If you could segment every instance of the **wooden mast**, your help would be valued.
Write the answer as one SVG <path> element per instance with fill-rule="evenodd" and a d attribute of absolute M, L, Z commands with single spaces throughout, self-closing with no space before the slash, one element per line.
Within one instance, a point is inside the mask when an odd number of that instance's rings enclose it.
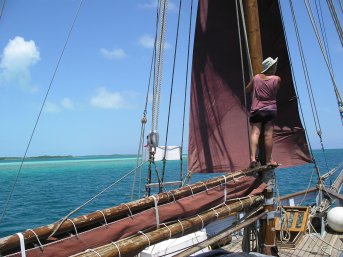
<path fill-rule="evenodd" d="M 248 41 L 249 50 L 252 67 L 253 74 L 251 75 L 256 75 L 262 71 L 262 59 L 263 61 L 262 47 L 260 29 L 259 16 L 258 5 L 257 0 L 244 0 L 244 7 L 245 19 Z M 262 253 L 269 255 L 277 255 L 276 239 L 275 226 L 275 222 L 274 218 L 269 217 L 268 220 L 261 220 L 261 223 L 265 232 L 262 236 L 264 239 L 264 243 L 262 247 Z M 264 209 L 269 212 L 273 214 L 274 209 L 273 187 L 269 186 L 265 192 L 265 200 Z M 265 159 L 264 140 L 260 140 L 263 136 L 264 128 L 262 128 L 261 134 L 259 142 L 260 147 L 259 152 L 259 158 L 262 164 L 265 164 L 266 160 Z M 266 173 L 262 174 L 263 180 L 267 183 Z M 274 169 L 269 172 L 274 177 Z"/>

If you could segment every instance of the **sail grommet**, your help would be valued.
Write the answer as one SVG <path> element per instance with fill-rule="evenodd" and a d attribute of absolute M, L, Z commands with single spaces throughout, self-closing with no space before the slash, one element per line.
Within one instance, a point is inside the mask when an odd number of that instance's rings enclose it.
<path fill-rule="evenodd" d="M 105 223 L 106 228 L 108 228 L 108 224 L 105 216 L 103 212 L 104 211 L 98 210 L 96 211 L 99 212 L 103 215 L 103 216 Z"/>
<path fill-rule="evenodd" d="M 204 222 L 202 218 L 198 213 L 197 216 L 201 219 L 202 223 L 202 228 L 201 229 L 205 228 L 204 227 Z"/>
<path fill-rule="evenodd" d="M 130 214 L 127 215 L 132 218 L 133 218 L 133 216 L 132 212 L 130 208 L 126 203 L 121 203 L 127 207 L 130 213 Z"/>
<path fill-rule="evenodd" d="M 150 240 L 148 236 L 143 232 L 142 231 L 138 231 L 138 233 L 139 233 L 146 237 L 148 241 L 149 245 L 150 248 L 151 245 Z"/>
<path fill-rule="evenodd" d="M 75 231 L 76 234 L 75 235 L 78 240 L 79 238 L 79 237 L 77 229 L 75 223 L 70 219 L 66 219 L 69 221 L 73 224 Z"/>
<path fill-rule="evenodd" d="M 164 225 L 169 231 L 169 239 L 171 239 L 172 235 L 172 233 L 169 227 L 164 223 L 161 224 Z"/>
<path fill-rule="evenodd" d="M 94 252 L 97 256 L 101 257 L 101 256 L 96 250 L 92 249 L 88 249 L 84 252 Z"/>
<path fill-rule="evenodd" d="M 180 223 L 182 230 L 182 237 L 184 234 L 184 228 L 182 222 L 178 219 L 179 224 Z"/>
<path fill-rule="evenodd" d="M 39 247 L 43 253 L 44 249 L 44 248 L 41 242 L 40 241 L 38 236 L 34 230 L 30 229 L 27 230 L 30 231 L 36 236 L 36 237 L 39 244 Z"/>
<path fill-rule="evenodd" d="M 119 257 L 121 257 L 121 252 L 119 247 L 115 242 L 111 242 L 111 244 L 112 244 L 117 248 Z"/>

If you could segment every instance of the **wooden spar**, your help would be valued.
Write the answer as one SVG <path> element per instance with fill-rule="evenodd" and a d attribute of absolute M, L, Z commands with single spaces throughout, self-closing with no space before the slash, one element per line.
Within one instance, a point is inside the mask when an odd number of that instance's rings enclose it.
<path fill-rule="evenodd" d="M 151 196 L 146 198 L 120 205 L 100 211 L 77 217 L 72 219 L 72 221 L 66 220 L 60 227 L 55 236 L 61 235 L 70 231 L 74 231 L 73 222 L 79 231 L 86 227 L 88 228 L 92 226 L 94 227 L 99 226 L 104 222 L 104 215 L 108 223 L 126 216 L 131 212 L 136 213 L 145 210 L 154 206 L 154 200 Z M 210 179 L 206 181 L 193 184 L 193 185 L 173 190 L 169 192 L 161 193 L 157 195 L 159 205 L 172 201 L 177 200 L 195 193 L 207 190 L 209 188 L 225 183 L 225 178 L 222 176 L 216 178 Z M 17 235 L 12 235 L 0 239 L 0 252 L 4 252 L 19 247 L 20 243 L 19 239 Z M 49 237 L 58 224 L 58 223 L 40 227 L 33 230 L 42 242 Z M 232 181 L 236 177 L 253 174 L 259 171 L 266 169 L 266 166 L 262 166 L 254 169 L 239 171 L 226 175 L 227 182 Z M 37 239 L 35 235 L 32 231 L 29 230 L 22 233 L 26 244 L 34 243 Z"/>
<path fill-rule="evenodd" d="M 109 244 L 74 255 L 73 256 L 83 257 L 100 256 L 104 257 L 127 256 L 134 256 L 150 245 L 158 243 L 162 241 L 167 240 L 171 237 L 185 235 L 192 233 L 199 230 L 204 226 L 220 218 L 225 217 L 235 212 L 237 212 L 256 203 L 261 203 L 263 200 L 263 196 L 255 196 L 221 207 L 209 210 L 191 218 L 185 219 L 179 222 L 175 222 L 167 227 L 162 227 L 159 229 L 140 235 L 119 241 L 114 244 Z"/>
<path fill-rule="evenodd" d="M 260 28 L 258 5 L 257 0 L 244 0 L 244 7 L 245 19 L 247 31 L 248 42 L 253 73 L 254 75 L 260 73 L 262 70 L 262 62 L 263 58 Z M 264 244 L 262 248 L 262 253 L 269 255 L 273 255 L 273 248 L 276 248 L 275 241 L 276 243 L 275 222 L 274 218 L 268 218 L 268 222 L 265 220 L 260 222 L 266 227 L 262 230 L 266 232 L 261 236 L 264 237 Z M 265 194 L 265 210 L 272 213 L 275 209 L 274 204 L 273 192 L 273 188 L 269 187 Z M 263 165 L 266 163 L 265 152 L 265 148 L 263 136 L 264 132 L 264 127 L 262 126 L 261 134 L 259 140 L 259 159 Z"/>
<path fill-rule="evenodd" d="M 340 173 L 330 188 L 332 190 L 337 191 L 335 192 L 339 193 L 343 183 L 343 168 Z"/>
<path fill-rule="evenodd" d="M 296 197 L 297 196 L 303 195 L 313 192 L 318 191 L 318 188 L 314 187 L 303 191 L 300 191 L 295 193 L 280 197 L 278 200 L 281 201 Z"/>
<path fill-rule="evenodd" d="M 262 48 L 260 32 L 259 18 L 258 9 L 258 5 L 257 0 L 245 0 L 244 3 L 245 22 L 246 22 L 247 33 L 249 49 L 253 73 L 254 75 L 262 71 Z"/>
<path fill-rule="evenodd" d="M 186 257 L 201 250 L 218 241 L 225 238 L 233 233 L 238 231 L 253 223 L 267 214 L 266 210 L 255 217 L 248 219 L 245 221 L 228 229 L 227 229 L 219 234 L 208 239 L 193 246 L 191 248 L 176 255 L 173 257 Z"/>

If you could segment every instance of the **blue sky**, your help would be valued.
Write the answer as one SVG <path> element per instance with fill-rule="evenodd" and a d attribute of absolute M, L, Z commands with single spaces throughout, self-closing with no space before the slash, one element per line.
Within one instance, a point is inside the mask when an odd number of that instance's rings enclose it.
<path fill-rule="evenodd" d="M 44 98 L 51 81 L 51 89 L 28 152 L 28 156 L 45 155 L 76 155 L 128 153 L 136 153 L 139 141 L 140 121 L 143 112 L 148 81 L 156 15 L 156 1 L 144 0 L 131 1 L 89 0 L 84 1 L 54 79 L 52 79 L 67 36 L 80 3 L 79 0 L 18 0 L 7 1 L 0 22 L 0 107 L 1 113 L 0 156 L 23 156 Z M 306 58 L 311 57 L 307 63 L 321 123 L 325 148 L 343 148 L 343 133 L 331 81 L 308 20 L 303 1 L 296 1 L 295 6 Z M 174 93 L 169 142 L 170 145 L 179 145 L 181 141 L 181 125 L 185 79 L 188 27 L 190 0 L 182 2 L 182 11 L 179 44 L 174 83 Z M 171 80 L 178 1 L 169 1 L 165 59 L 159 128 L 162 141 L 164 143 L 167 108 Z M 305 116 L 305 120 L 313 148 L 319 148 L 320 144 L 315 129 L 298 54 L 294 32 L 290 18 L 288 1 L 282 1 L 293 63 Z M 322 7 L 336 80 L 342 94 L 343 50 L 324 1 Z M 194 1 L 193 20 L 194 25 L 197 1 Z M 184 134 L 187 138 L 188 128 Z M 342 22 L 342 11 L 340 17 Z"/>

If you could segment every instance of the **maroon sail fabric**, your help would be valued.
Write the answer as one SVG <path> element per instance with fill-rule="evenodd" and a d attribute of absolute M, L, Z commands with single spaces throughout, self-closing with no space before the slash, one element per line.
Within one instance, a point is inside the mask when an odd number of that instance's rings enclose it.
<path fill-rule="evenodd" d="M 156 227 L 156 211 L 154 207 L 143 211 L 128 217 L 109 223 L 108 226 L 104 225 L 78 234 L 79 237 L 73 236 L 51 243 L 44 245 L 43 251 L 38 247 L 26 250 L 26 257 L 63 257 L 72 255 L 110 243 L 133 235 L 139 231 L 144 231 L 147 229 Z M 189 217 L 197 214 L 223 203 L 224 199 L 224 195 L 226 192 L 226 200 L 238 198 L 249 195 L 257 195 L 262 193 L 267 185 L 263 183 L 255 176 L 241 176 L 232 181 L 227 182 L 225 192 L 225 184 L 219 185 L 198 193 L 159 206 L 157 210 L 159 215 L 159 222 L 161 223 Z M 22 253 L 18 252 L 13 254 L 7 255 L 13 257 L 20 257 Z"/>
<path fill-rule="evenodd" d="M 189 138 L 188 155 L 188 169 L 194 173 L 225 172 L 246 168 L 249 164 L 249 130 L 248 115 L 250 107 L 250 95 L 246 95 L 247 105 L 245 101 L 244 87 L 249 81 L 249 76 L 247 70 L 247 58 L 244 41 L 242 41 L 244 70 L 242 72 L 242 66 L 235 1 L 217 0 L 203 0 L 199 1 L 194 44 L 191 89 Z M 273 158 L 285 167 L 299 165 L 309 162 L 310 158 L 304 131 L 298 114 L 298 110 L 283 31 L 279 9 L 277 0 L 265 0 L 259 2 L 261 33 L 264 57 L 279 57 L 278 74 L 283 80 L 278 96 L 278 117 L 275 123 Z"/>

